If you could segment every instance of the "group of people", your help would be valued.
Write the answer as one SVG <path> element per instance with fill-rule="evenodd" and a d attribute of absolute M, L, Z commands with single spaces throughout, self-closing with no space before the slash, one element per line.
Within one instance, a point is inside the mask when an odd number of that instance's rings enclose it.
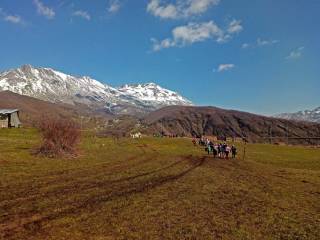
<path fill-rule="evenodd" d="M 215 143 L 208 139 L 206 139 L 200 138 L 197 143 L 196 139 L 193 139 L 192 141 L 195 146 L 198 144 L 205 147 L 205 151 L 210 155 L 211 154 L 213 154 L 214 158 L 218 158 L 229 159 L 230 154 L 232 158 L 236 158 L 237 153 L 237 149 L 235 145 L 233 145 L 231 146 L 226 143 Z"/>

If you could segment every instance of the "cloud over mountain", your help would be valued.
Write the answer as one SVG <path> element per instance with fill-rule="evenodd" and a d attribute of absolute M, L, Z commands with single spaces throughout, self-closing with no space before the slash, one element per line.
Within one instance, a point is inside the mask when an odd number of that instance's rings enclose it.
<path fill-rule="evenodd" d="M 174 47 L 182 47 L 193 44 L 198 42 L 202 42 L 210 39 L 214 40 L 219 43 L 227 42 L 235 33 L 239 33 L 243 28 L 241 25 L 241 21 L 233 20 L 229 25 L 227 29 L 225 30 L 222 29 L 213 21 L 198 23 L 189 23 L 186 25 L 176 27 L 172 30 L 171 35 L 173 35 L 169 38 L 164 39 L 160 41 L 154 38 L 151 39 L 153 43 L 153 51 L 158 51 L 162 49 Z"/>

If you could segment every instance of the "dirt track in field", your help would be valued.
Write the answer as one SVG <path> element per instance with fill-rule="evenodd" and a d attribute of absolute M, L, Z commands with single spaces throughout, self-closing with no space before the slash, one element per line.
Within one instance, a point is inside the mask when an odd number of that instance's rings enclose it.
<path fill-rule="evenodd" d="M 25 239 L 135 239 L 289 239 L 318 240 L 319 206 L 319 184 L 317 172 L 287 168 L 256 162 L 252 160 L 246 161 L 238 159 L 216 159 L 192 148 L 188 144 L 175 146 L 159 142 L 121 142 L 104 148 L 97 143 L 87 149 L 87 155 L 70 163 L 60 159 L 53 163 L 54 168 L 50 169 L 51 163 L 42 159 L 31 159 L 29 167 L 25 160 L 18 162 L 27 172 L 26 176 L 16 162 L 9 163 L 13 168 L 2 168 L 10 173 L 9 178 L 3 175 L 4 181 L 0 183 L 0 239 L 10 240 Z M 16 174 L 23 178 L 15 179 Z"/>
<path fill-rule="evenodd" d="M 121 172 L 133 167 L 141 166 L 154 160 L 152 154 L 146 158 L 140 156 L 134 156 L 122 161 L 115 165 L 109 166 L 99 166 L 99 171 L 90 179 L 81 180 L 82 177 L 92 174 L 91 169 L 77 169 L 73 171 L 63 171 L 52 174 L 41 180 L 36 189 L 32 186 L 28 189 L 24 189 L 17 194 L 16 198 L 6 199 L 1 200 L 0 207 L 7 210 L 10 214 L 16 207 L 32 202 L 36 202 L 40 200 L 50 199 L 54 198 L 60 201 L 59 205 L 64 207 L 57 207 L 56 202 L 49 206 L 45 214 L 30 210 L 25 210 L 13 215 L 9 214 L 3 218 L 0 223 L 0 237 L 6 239 L 12 237 L 19 230 L 38 231 L 45 222 L 61 218 L 70 215 L 74 215 L 82 211 L 92 211 L 98 208 L 103 203 L 123 197 L 127 197 L 133 194 L 142 193 L 157 187 L 177 180 L 183 177 L 195 169 L 203 165 L 207 157 L 198 158 L 190 156 L 177 160 L 172 163 L 160 168 L 155 169 L 151 171 L 141 172 L 131 176 L 111 180 L 103 179 L 109 175 L 116 175 Z M 80 194 L 84 192 L 86 196 L 77 201 L 72 201 L 65 197 L 74 194 Z M 45 192 L 39 192 L 38 189 L 51 184 L 60 184 L 62 185 Z M 173 173 L 166 173 L 176 166 L 178 166 L 182 169 Z M 145 146 L 138 146 L 144 154 L 146 153 Z M 153 154 L 157 154 L 156 150 L 152 149 Z M 46 179 L 47 177 L 51 180 Z"/>

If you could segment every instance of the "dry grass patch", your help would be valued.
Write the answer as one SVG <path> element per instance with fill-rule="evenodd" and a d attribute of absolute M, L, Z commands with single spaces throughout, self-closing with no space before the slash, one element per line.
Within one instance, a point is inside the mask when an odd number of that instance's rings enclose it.
<path fill-rule="evenodd" d="M 198 147 L 193 147 L 190 140 L 180 139 L 157 139 L 151 138 L 135 140 L 127 139 L 113 140 L 109 138 L 95 138 L 86 135 L 82 139 L 81 147 L 82 155 L 72 161 L 57 157 L 54 162 L 49 158 L 30 155 L 28 150 L 39 143 L 39 136 L 32 130 L 26 132 L 29 142 L 25 143 L 25 135 L 19 133 L 19 129 L 0 135 L 0 161 L 7 161 L 0 165 L 0 239 L 12 240 L 29 239 L 180 239 L 293 239 L 318 240 L 320 235 L 319 223 L 320 215 L 319 199 L 320 195 L 320 166 L 316 155 L 320 155 L 320 150 L 314 149 L 309 151 L 303 148 L 266 145 L 247 145 L 247 156 L 245 160 L 229 160 L 214 159 Z"/>

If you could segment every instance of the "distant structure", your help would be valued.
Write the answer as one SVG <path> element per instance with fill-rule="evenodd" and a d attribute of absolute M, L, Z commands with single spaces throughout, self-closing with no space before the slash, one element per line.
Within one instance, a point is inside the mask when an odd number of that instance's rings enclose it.
<path fill-rule="evenodd" d="M 213 142 L 217 142 L 218 141 L 218 137 L 216 136 L 202 136 L 202 138 L 207 139 L 208 139 Z"/>
<path fill-rule="evenodd" d="M 227 137 L 226 140 L 228 142 L 233 142 L 240 143 L 244 141 L 244 139 L 240 137 Z"/>
<path fill-rule="evenodd" d="M 21 126 L 21 123 L 19 117 L 19 110 L 17 109 L 0 109 L 0 128 L 17 128 Z"/>
<path fill-rule="evenodd" d="M 131 138 L 135 139 L 143 137 L 141 136 L 143 135 L 139 132 L 135 133 L 132 133 L 130 134 Z"/>

